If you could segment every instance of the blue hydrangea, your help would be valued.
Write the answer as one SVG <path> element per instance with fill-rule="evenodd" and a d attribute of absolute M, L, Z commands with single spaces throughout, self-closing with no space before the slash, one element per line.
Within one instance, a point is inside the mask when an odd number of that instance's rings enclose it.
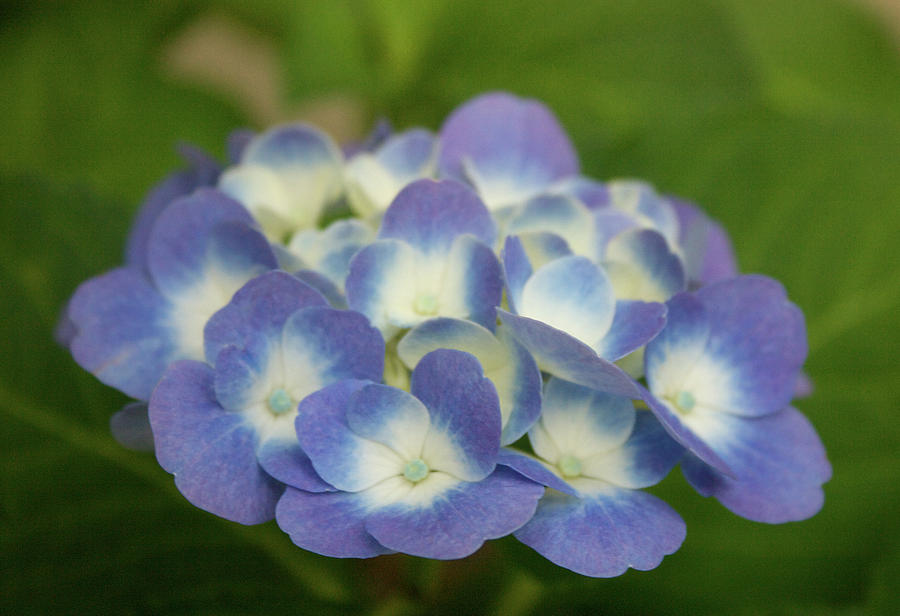
<path fill-rule="evenodd" d="M 561 567 L 595 578 L 654 568 L 685 541 L 685 521 L 663 501 L 645 491 L 679 465 L 690 486 L 742 517 L 772 523 L 808 518 L 820 510 L 831 469 L 816 431 L 791 401 L 812 388 L 802 369 L 807 353 L 804 316 L 774 279 L 740 274 L 727 232 L 698 207 L 634 179 L 604 182 L 583 175 L 573 144 L 552 112 L 536 101 L 496 92 L 477 97 L 452 112 L 436 134 L 420 127 L 396 134 L 382 123 L 365 142 L 342 149 L 320 130 L 303 124 L 283 125 L 258 134 L 238 131 L 229 138 L 226 165 L 190 148 L 183 151 L 190 167 L 168 177 L 150 192 L 134 223 L 122 266 L 82 283 L 68 303 L 56 335 L 83 368 L 136 400 L 110 418 L 111 433 L 127 448 L 152 451 L 190 503 L 244 525 L 274 519 L 297 546 L 326 556 L 366 558 L 396 551 L 436 559 L 465 558 L 488 540 L 511 535 Z"/>

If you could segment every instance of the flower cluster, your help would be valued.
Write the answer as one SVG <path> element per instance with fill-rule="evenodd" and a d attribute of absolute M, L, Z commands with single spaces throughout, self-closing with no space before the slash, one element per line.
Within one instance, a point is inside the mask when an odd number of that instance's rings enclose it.
<path fill-rule="evenodd" d="M 685 523 L 669 505 L 643 490 L 661 481 L 677 463 L 692 487 L 744 518 L 772 523 L 803 519 L 818 512 L 831 470 L 815 430 L 789 402 L 808 386 L 801 370 L 807 351 L 803 316 L 778 282 L 760 275 L 739 275 L 725 230 L 690 203 L 664 196 L 638 180 L 601 182 L 583 176 L 572 144 L 551 111 L 537 102 L 491 92 L 454 110 L 437 135 L 421 129 L 395 133 L 381 126 L 367 141 L 342 151 L 329 137 L 308 125 L 284 125 L 258 135 L 234 133 L 226 167 L 195 150 L 185 151 L 191 168 L 171 176 L 152 191 L 136 219 L 122 266 L 81 284 L 68 304 L 58 334 L 80 366 L 136 400 L 112 418 L 112 433 L 126 446 L 151 449 L 187 500 L 206 511 L 243 524 L 276 521 L 298 546 L 327 556 L 364 558 L 397 551 L 438 560 L 465 557 L 490 539 L 511 534 L 553 562 L 584 575 L 606 577 L 657 567 L 685 538 Z"/>

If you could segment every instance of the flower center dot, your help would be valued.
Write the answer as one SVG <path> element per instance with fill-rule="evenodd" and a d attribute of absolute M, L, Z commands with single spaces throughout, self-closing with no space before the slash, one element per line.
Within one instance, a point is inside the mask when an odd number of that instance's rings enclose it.
<path fill-rule="evenodd" d="M 295 405 L 289 394 L 283 388 L 279 388 L 272 391 L 267 401 L 267 404 L 270 411 L 275 414 L 282 414 L 292 410 Z"/>
<path fill-rule="evenodd" d="M 411 482 L 416 483 L 424 479 L 429 474 L 430 470 L 426 463 L 420 459 L 416 459 L 407 462 L 404 467 L 403 474 L 405 478 Z"/>
<path fill-rule="evenodd" d="M 414 308 L 415 312 L 421 315 L 432 315 L 436 314 L 438 306 L 437 305 L 437 299 L 434 295 L 425 293 L 427 294 L 421 294 L 416 297 L 413 308 Z"/>
<path fill-rule="evenodd" d="M 563 476 L 569 478 L 578 476 L 581 474 L 582 466 L 579 459 L 571 455 L 565 455 L 558 461 L 558 466 Z"/>
<path fill-rule="evenodd" d="M 674 398 L 674 402 L 679 411 L 686 413 L 689 412 L 694 408 L 696 401 L 694 397 L 690 392 L 684 391 L 679 391 Z"/>

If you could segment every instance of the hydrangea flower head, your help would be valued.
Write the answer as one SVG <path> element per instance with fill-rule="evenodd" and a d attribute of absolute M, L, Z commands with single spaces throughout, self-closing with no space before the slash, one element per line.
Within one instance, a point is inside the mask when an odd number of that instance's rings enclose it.
<path fill-rule="evenodd" d="M 342 149 L 320 130 L 299 123 L 254 134 L 242 130 L 229 137 L 227 165 L 188 149 L 189 169 L 170 176 L 149 194 L 129 238 L 124 265 L 81 284 L 66 308 L 57 336 L 84 368 L 135 399 L 110 420 L 112 434 L 127 448 L 151 451 L 188 501 L 205 510 L 245 525 L 275 520 L 297 546 L 330 557 L 366 558 L 396 552 L 437 559 L 463 558 L 489 540 L 511 535 L 560 566 L 586 576 L 608 577 L 656 567 L 685 541 L 686 524 L 670 506 L 646 491 L 678 464 L 690 484 L 741 517 L 772 523 L 803 519 L 818 511 L 831 470 L 816 431 L 790 401 L 812 385 L 801 369 L 807 353 L 803 316 L 778 283 L 761 275 L 741 276 L 726 231 L 697 207 L 638 180 L 602 181 L 584 176 L 572 142 L 555 115 L 542 103 L 505 93 L 487 93 L 459 106 L 436 133 L 417 128 L 397 133 L 382 123 L 364 143 Z"/>

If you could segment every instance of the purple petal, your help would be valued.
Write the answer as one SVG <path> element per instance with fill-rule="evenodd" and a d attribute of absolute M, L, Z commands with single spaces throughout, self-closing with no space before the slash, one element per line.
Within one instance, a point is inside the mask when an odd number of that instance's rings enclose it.
<path fill-rule="evenodd" d="M 510 236 L 506 238 L 501 258 L 503 262 L 505 282 L 508 296 L 508 303 L 511 311 L 517 312 L 522 299 L 522 294 L 525 284 L 532 275 L 533 269 L 524 249 L 521 239 L 515 236 Z"/>
<path fill-rule="evenodd" d="M 583 575 L 594 577 L 616 577 L 628 569 L 649 570 L 659 565 L 665 555 L 674 553 L 681 546 L 686 534 L 685 524 L 674 510 L 658 498 L 642 492 L 609 487 L 583 499 L 562 494 L 549 494 L 541 500 L 534 518 L 515 534 L 516 538 L 532 548 L 554 563 Z"/>
<path fill-rule="evenodd" d="M 462 455 L 462 459 L 454 460 L 451 468 L 442 465 L 441 469 L 467 481 L 477 481 L 487 476 L 494 468 L 500 444 L 501 420 L 498 398 L 493 384 L 483 376 L 482 367 L 474 356 L 460 351 L 441 349 L 427 354 L 417 365 L 411 376 L 411 391 L 428 409 L 431 419 L 431 428 L 425 446 L 427 451 L 435 432 L 442 433 Z"/>
<path fill-rule="evenodd" d="M 455 241 L 448 257 L 438 301 L 445 308 L 440 309 L 441 313 L 451 317 L 464 318 L 475 322 L 492 331 L 496 328 L 496 307 L 500 304 L 502 297 L 502 275 L 500 265 L 491 248 L 474 238 L 466 236 L 459 238 Z"/>
<path fill-rule="evenodd" d="M 812 395 L 814 391 L 814 385 L 812 380 L 806 373 L 801 372 L 798 376 L 795 386 L 793 396 L 795 398 L 806 398 Z"/>
<path fill-rule="evenodd" d="M 136 402 L 128 404 L 110 417 L 110 429 L 114 439 L 125 448 L 137 451 L 153 451 L 154 447 L 152 430 L 149 421 L 147 404 L 142 402 Z"/>
<path fill-rule="evenodd" d="M 139 400 L 147 400 L 169 362 L 178 358 L 178 346 L 165 318 L 170 306 L 159 294 L 142 272 L 134 267 L 116 269 L 85 282 L 76 291 L 69 304 L 68 316 L 77 331 L 70 343 L 72 355 L 78 364 L 95 375 L 99 380 Z"/>
<path fill-rule="evenodd" d="M 684 456 L 684 448 L 672 438 L 651 412 L 639 411 L 636 416 L 633 430 L 627 441 L 620 447 L 605 454 L 594 458 L 584 464 L 582 474 L 589 477 L 600 479 L 620 487 L 632 489 L 645 488 L 659 483 Z"/>
<path fill-rule="evenodd" d="M 360 390 L 351 400 L 346 412 L 346 422 L 354 433 L 363 438 L 379 442 L 397 452 L 406 460 L 418 459 L 422 454 L 422 448 L 431 423 L 428 409 L 412 395 L 396 388 L 383 385 L 369 385 Z"/>
<path fill-rule="evenodd" d="M 257 459 L 264 470 L 275 479 L 292 487 L 311 492 L 320 492 L 333 491 L 334 488 L 322 480 L 316 473 L 309 459 L 303 452 L 296 440 L 272 438 L 262 443 L 257 452 Z"/>
<path fill-rule="evenodd" d="M 410 184 L 399 193 L 385 213 L 379 233 L 378 239 L 398 239 L 406 242 L 425 254 L 448 252 L 455 239 L 464 234 L 471 234 L 486 244 L 493 245 L 496 237 L 496 226 L 484 205 L 475 193 L 465 185 L 449 180 L 438 181 L 423 179 Z"/>
<path fill-rule="evenodd" d="M 243 154 L 247 147 L 257 134 L 253 130 L 244 128 L 234 130 L 228 135 L 227 140 L 226 147 L 229 163 L 233 165 L 238 164 Z"/>
<path fill-rule="evenodd" d="M 795 409 L 789 407 L 779 412 L 762 417 L 749 418 L 716 413 L 715 439 L 710 435 L 710 441 L 733 470 L 735 477 L 730 478 L 718 473 L 695 458 L 687 458 L 682 465 L 685 477 L 703 496 L 714 496 L 728 509 L 740 516 L 760 522 L 779 523 L 806 519 L 819 512 L 825 498 L 821 486 L 831 478 L 831 469 L 822 444 L 810 422 Z"/>
<path fill-rule="evenodd" d="M 509 467 L 525 477 L 542 485 L 566 494 L 577 495 L 577 490 L 570 485 L 547 467 L 544 463 L 537 459 L 510 448 L 502 448 L 498 455 L 497 464 Z"/>
<path fill-rule="evenodd" d="M 376 156 L 379 162 L 394 176 L 411 180 L 419 177 L 432 159 L 436 142 L 435 136 L 430 132 L 424 129 L 412 129 L 388 138 L 378 150 Z"/>
<path fill-rule="evenodd" d="M 704 402 L 711 406 L 747 416 L 759 416 L 778 411 L 786 406 L 792 398 L 797 377 L 807 354 L 806 330 L 802 312 L 787 300 L 784 288 L 776 281 L 759 275 L 749 275 L 709 285 L 696 292 L 696 296 L 703 304 L 710 322 L 710 335 L 704 352 L 710 359 L 732 374 L 731 388 L 712 388 L 704 394 Z"/>
<path fill-rule="evenodd" d="M 221 170 L 219 163 L 200 149 L 189 148 L 179 148 L 183 159 L 190 164 L 189 168 L 172 174 L 153 187 L 144 199 L 133 222 L 127 241 L 125 259 L 127 264 L 146 268 L 147 244 L 153 226 L 162 211 L 175 199 L 189 194 L 198 188 L 214 185 Z"/>
<path fill-rule="evenodd" d="M 685 274 L 680 258 L 670 250 L 666 239 L 658 232 L 648 229 L 631 229 L 612 238 L 607 244 L 605 254 L 605 262 L 618 299 L 627 299 L 649 301 L 664 301 L 686 288 Z"/>
<path fill-rule="evenodd" d="M 164 469 L 175 475 L 176 486 L 188 500 L 198 507 L 230 520 L 246 524 L 261 523 L 273 518 L 275 505 L 284 488 L 263 471 L 256 460 L 257 432 L 240 415 L 226 412 L 217 404 L 213 390 L 213 373 L 210 367 L 200 362 L 186 360 L 174 363 L 169 368 L 154 391 L 150 404 L 149 416 L 154 435 L 157 458 Z"/>
<path fill-rule="evenodd" d="M 569 335 L 539 321 L 514 315 L 499 309 L 498 314 L 504 326 L 508 327 L 512 335 L 533 355 L 541 369 L 563 379 L 612 394 L 636 398 L 641 397 L 641 393 L 633 379 L 618 367 L 597 355 L 591 348 Z"/>
<path fill-rule="evenodd" d="M 194 284 L 198 275 L 206 270 L 210 236 L 215 228 L 222 223 L 235 222 L 254 225 L 251 215 L 238 203 L 215 190 L 203 189 L 174 202 L 161 213 L 154 225 L 147 244 L 147 264 L 153 280 L 163 294 L 177 294 L 185 287 Z M 276 265 L 273 254 L 268 264 L 273 269 Z"/>
<path fill-rule="evenodd" d="M 613 321 L 606 336 L 595 346 L 598 355 L 611 361 L 616 361 L 648 343 L 662 330 L 666 323 L 667 308 L 665 304 L 654 302 L 648 302 L 621 300 L 616 302 L 616 310 Z"/>
<path fill-rule="evenodd" d="M 603 270 L 588 259 L 580 256 L 568 256 L 553 261 L 537 270 L 526 283 L 517 306 L 518 313 L 522 316 L 537 320 L 566 333 L 593 348 L 609 331 L 615 312 L 615 300 L 610 284 Z"/>
<path fill-rule="evenodd" d="M 305 283 L 320 293 L 327 301 L 331 307 L 338 309 L 347 309 L 347 303 L 346 298 L 339 288 L 330 279 L 315 271 L 306 269 L 293 272 L 293 276 Z"/>
<path fill-rule="evenodd" d="M 477 183 L 480 191 L 499 195 L 502 203 L 505 188 L 514 188 L 520 193 L 536 193 L 557 180 L 578 174 L 579 166 L 575 150 L 555 116 L 539 102 L 520 98 L 504 93 L 489 93 L 473 99 L 456 109 L 447 119 L 440 132 L 441 149 L 438 164 L 441 175 L 463 181 L 468 179 L 473 168 L 482 181 Z M 510 194 L 507 201 L 515 201 L 519 194 Z"/>
<path fill-rule="evenodd" d="M 462 558 L 474 552 L 487 540 L 507 535 L 530 519 L 545 488 L 502 466 L 483 480 L 475 483 L 463 482 L 428 505 L 414 506 L 402 504 L 377 509 L 365 519 L 365 528 L 381 544 L 398 551 L 427 558 L 446 559 Z"/>
<path fill-rule="evenodd" d="M 703 461 L 727 475 L 734 477 L 734 473 L 729 466 L 710 446 L 705 440 L 687 425 L 678 414 L 672 411 L 670 407 L 656 398 L 647 390 L 642 388 L 644 393 L 643 399 L 669 435 Z"/>
<path fill-rule="evenodd" d="M 292 541 L 301 548 L 330 557 L 357 558 L 368 558 L 393 551 L 380 545 L 366 531 L 364 524 L 366 505 L 357 494 L 341 492 L 313 494 L 288 487 L 278 503 L 276 510 L 276 517 L 279 527 L 290 536 Z"/>
<path fill-rule="evenodd" d="M 537 420 L 541 411 L 541 398 L 542 378 L 534 357 L 503 328 L 499 328 L 497 335 L 508 351 L 511 360 L 508 368 L 501 373 L 490 373 L 497 388 L 501 406 L 509 405 L 509 412 L 501 436 L 501 444 L 511 444 L 523 436 Z"/>
<path fill-rule="evenodd" d="M 598 256 L 595 252 L 595 245 L 593 217 L 587 207 L 572 198 L 562 195 L 541 195 L 527 201 L 505 225 L 506 234 L 519 234 L 541 232 L 550 232 L 564 239 L 576 253 L 593 258 Z"/>
<path fill-rule="evenodd" d="M 252 346 L 254 340 L 280 338 L 284 324 L 289 316 L 301 308 L 312 306 L 327 306 L 326 300 L 314 289 L 290 274 L 278 271 L 271 271 L 256 277 L 243 286 L 226 306 L 213 315 L 204 329 L 205 355 L 208 362 L 214 363 L 221 349 L 229 345 L 245 348 Z"/>
<path fill-rule="evenodd" d="M 291 379 L 293 374 L 311 380 L 319 380 L 323 385 L 346 379 L 357 379 L 380 380 L 384 370 L 385 344 L 379 332 L 371 326 L 361 313 L 322 307 L 308 307 L 294 313 L 285 323 L 282 338 L 283 359 L 286 379 Z"/>
<path fill-rule="evenodd" d="M 720 224 L 708 218 L 696 205 L 674 197 L 669 197 L 679 220 L 679 240 L 685 260 L 687 278 L 698 286 L 737 276 L 738 272 L 736 259 L 728 234 Z"/>
<path fill-rule="evenodd" d="M 371 383 L 364 381 L 347 380 L 324 388 L 308 396 L 300 402 L 296 425 L 297 433 L 301 448 L 310 459 L 317 474 L 328 483 L 340 490 L 354 492 L 363 490 L 388 478 L 402 473 L 404 461 L 396 453 L 380 444 L 360 437 L 349 426 L 346 419 L 346 412 L 355 394 Z"/>
<path fill-rule="evenodd" d="M 609 191 L 604 183 L 581 176 L 567 178 L 555 184 L 552 188 L 552 192 L 562 194 L 573 197 L 577 199 L 591 210 L 596 210 L 608 206 L 610 201 Z"/>

